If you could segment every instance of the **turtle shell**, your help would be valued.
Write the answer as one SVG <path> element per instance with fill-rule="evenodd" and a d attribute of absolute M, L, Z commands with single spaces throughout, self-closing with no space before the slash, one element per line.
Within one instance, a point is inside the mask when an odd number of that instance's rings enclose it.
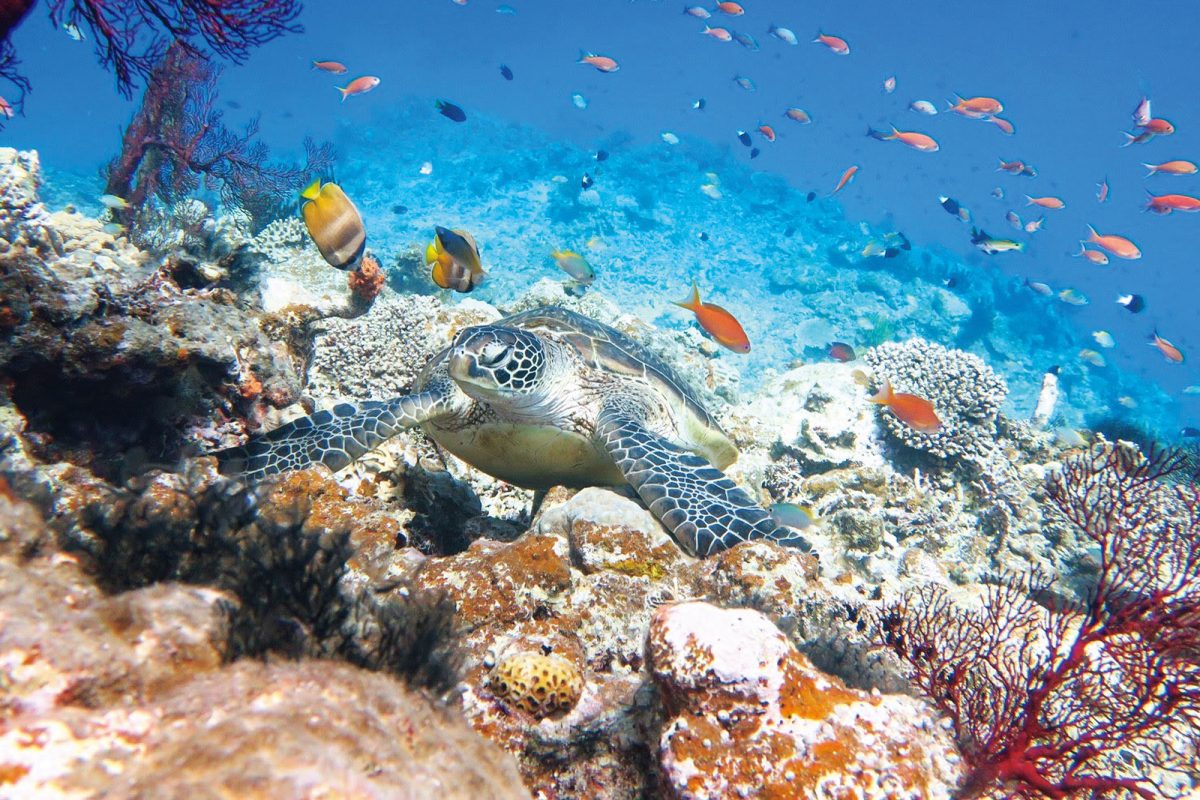
<path fill-rule="evenodd" d="M 615 374 L 641 378 L 658 389 L 682 417 L 680 429 L 714 458 L 714 465 L 722 470 L 737 459 L 737 450 L 717 421 L 700 402 L 689 385 L 674 370 L 633 340 L 616 330 L 593 319 L 559 306 L 548 306 L 526 310 L 497 321 L 496 325 L 518 328 L 545 335 L 572 346 L 589 366 Z"/>

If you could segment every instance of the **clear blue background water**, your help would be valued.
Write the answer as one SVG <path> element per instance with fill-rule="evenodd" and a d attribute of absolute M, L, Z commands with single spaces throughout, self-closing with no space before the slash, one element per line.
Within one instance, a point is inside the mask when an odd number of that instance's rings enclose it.
<path fill-rule="evenodd" d="M 515 15 L 498 14 L 496 0 L 377 2 L 309 2 L 301 19 L 307 33 L 283 38 L 258 50 L 245 65 L 227 68 L 220 88 L 230 122 L 261 113 L 264 139 L 282 150 L 294 148 L 305 134 L 336 139 L 347 124 L 366 131 L 416 98 L 436 121 L 432 98 L 446 97 L 475 115 L 519 122 L 584 147 L 623 131 L 636 142 L 653 143 L 664 130 L 717 143 L 754 170 L 774 172 L 802 191 L 828 192 L 848 164 L 861 165 L 857 180 L 839 196 L 848 217 L 902 230 L 919 246 L 944 247 L 978 270 L 995 270 L 1085 292 L 1092 305 L 1072 310 L 1083 347 L 1091 330 L 1108 329 L 1118 341 L 1109 362 L 1160 384 L 1183 403 L 1183 423 L 1195 424 L 1200 398 L 1180 395 L 1184 385 L 1200 383 L 1191 356 L 1200 339 L 1195 252 L 1200 236 L 1200 215 L 1142 213 L 1146 190 L 1200 194 L 1200 176 L 1144 178 L 1142 162 L 1200 158 L 1200 104 L 1194 99 L 1194 35 L 1200 27 L 1200 4 L 1123 2 L 907 4 L 746 0 L 746 16 L 708 21 L 754 35 L 762 48 L 757 52 L 700 35 L 705 22 L 683 15 L 681 2 L 509 0 Z M 90 46 L 53 29 L 40 8 L 18 31 L 14 40 L 34 86 L 25 110 L 0 136 L 0 143 L 38 149 L 55 170 L 93 171 L 111 155 L 134 105 L 115 93 L 111 77 L 97 66 Z M 952 93 L 998 96 L 1018 131 L 1009 138 L 991 125 L 948 114 L 928 117 L 906 110 L 911 99 L 930 99 L 940 108 Z M 1026 253 L 988 258 L 968 243 L 968 228 L 937 205 L 940 193 L 956 198 L 994 235 L 1029 239 Z M 1145 257 L 1097 267 L 1072 256 L 1088 224 L 1135 239 Z M 1144 92 L 1154 100 L 1154 114 L 1174 122 L 1177 133 L 1121 150 L 1133 107 Z M 1062 196 L 1068 208 L 1046 212 L 1045 230 L 1030 237 L 1013 233 L 1002 217 L 1012 207 L 1026 219 L 1025 194 Z M 942 150 L 930 155 L 864 137 L 864 130 L 889 124 L 934 135 Z M 780 138 L 753 161 L 733 135 L 762 121 L 775 126 Z M 341 103 L 333 86 L 360 74 L 379 75 L 383 83 L 373 93 Z M 1155 327 L 1190 357 L 1184 366 L 1167 364 L 1144 340 Z M 581 48 L 613 56 L 621 71 L 607 75 L 575 63 Z M 1033 180 L 994 172 L 998 157 L 1030 161 L 1041 173 Z M 847 38 L 853 52 L 843 58 L 810 41 L 818 29 Z M 1145 294 L 1149 309 L 1134 317 L 1114 303 L 1125 291 Z M 351 70 L 338 78 L 308 69 L 312 58 L 341 59 Z M 767 34 L 771 22 L 794 29 L 801 43 L 791 47 Z M 809 110 L 815 124 L 800 127 L 782 115 L 793 104 Z M 1096 183 L 1107 177 L 1112 189 L 1108 204 L 1096 203 Z M 758 91 L 748 93 L 733 82 L 735 74 L 753 78 Z M 583 112 L 570 103 L 576 91 L 591 103 Z M 370 160 L 371 151 L 343 152 L 343 159 Z M 508 63 L 517 79 L 506 83 L 497 68 Z M 898 80 L 894 95 L 881 90 L 889 74 Z M 707 100 L 704 112 L 690 109 L 697 96 Z M 1005 201 L 989 196 L 994 186 L 1005 188 Z"/>

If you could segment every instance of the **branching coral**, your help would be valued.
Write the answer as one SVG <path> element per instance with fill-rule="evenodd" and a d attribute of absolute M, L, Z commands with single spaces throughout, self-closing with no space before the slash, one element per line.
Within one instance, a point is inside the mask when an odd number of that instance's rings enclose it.
<path fill-rule="evenodd" d="M 334 158 L 329 144 L 317 145 L 310 139 L 305 139 L 306 165 L 270 163 L 267 145 L 257 140 L 258 120 L 253 118 L 242 132 L 234 132 L 222 123 L 222 112 L 216 108 L 218 69 L 180 43 L 175 43 L 155 67 L 139 109 L 123 135 L 121 152 L 107 168 L 106 192 L 126 199 L 135 212 L 154 197 L 168 203 L 180 200 L 203 183 L 208 188 L 219 189 L 223 203 L 258 215 L 259 228 L 277 216 L 280 205 L 309 177 L 328 170 Z"/>
<path fill-rule="evenodd" d="M 888 432 L 907 446 L 943 458 L 983 459 L 991 452 L 996 434 L 996 419 L 1008 391 L 1004 380 L 975 355 L 959 350 L 951 350 L 918 337 L 902 343 L 885 343 L 866 352 L 862 359 L 872 369 L 878 387 L 888 378 L 896 391 L 916 394 L 932 402 L 942 423 L 941 430 L 932 434 L 919 433 L 889 413 L 883 413 L 881 419 Z"/>
<path fill-rule="evenodd" d="M 990 590 L 980 610 L 957 608 L 941 587 L 912 591 L 885 608 L 877 618 L 879 641 L 905 661 L 913 684 L 949 716 L 971 769 L 964 796 L 996 798 L 1163 797 L 1162 775 L 1185 769 L 1189 759 L 1176 750 L 1200 722 L 1200 487 L 1163 482 L 1181 469 L 1182 459 L 1163 453 L 1146 456 L 1128 446 L 1103 444 L 1068 462 L 1048 483 L 1050 507 L 1094 547 L 1099 573 L 1089 594 L 1080 605 L 1046 601 L 1051 585 L 1044 578 L 1011 579 Z"/>
<path fill-rule="evenodd" d="M 303 29 L 295 22 L 302 8 L 298 0 L 125 0 L 119 3 L 100 0 L 49 0 L 50 18 L 55 27 L 71 24 L 93 41 L 102 65 L 113 71 L 119 91 L 128 96 L 139 79 L 151 82 L 151 75 L 173 43 L 196 55 L 203 48 L 220 57 L 236 63 L 244 61 L 253 49 L 285 33 L 297 33 Z M 36 0 L 8 0 L 0 5 L 0 80 L 6 80 L 19 91 L 13 104 L 18 107 L 29 87 L 28 81 L 18 72 L 18 63 L 9 35 L 34 7 Z"/>

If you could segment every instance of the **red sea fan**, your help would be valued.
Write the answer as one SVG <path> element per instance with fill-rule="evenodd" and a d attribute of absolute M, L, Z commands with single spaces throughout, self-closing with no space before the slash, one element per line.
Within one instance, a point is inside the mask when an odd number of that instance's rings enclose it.
<path fill-rule="evenodd" d="M 124 0 L 117 2 L 102 0 L 52 0 L 50 7 L 51 18 L 55 25 L 70 23 L 90 32 L 103 64 L 113 70 L 120 90 L 128 97 L 137 78 L 146 78 L 160 61 L 171 43 L 177 42 L 197 51 L 201 42 L 210 52 L 235 63 L 243 62 L 252 49 L 285 33 L 296 33 L 302 29 L 295 23 L 302 6 L 295 0 Z"/>
<path fill-rule="evenodd" d="M 113 71 L 119 91 L 130 97 L 137 81 L 147 79 L 174 43 L 196 53 L 204 50 L 235 63 L 243 62 L 252 49 L 283 34 L 302 31 L 296 21 L 302 8 L 298 0 L 49 0 L 50 18 L 55 27 L 73 24 L 93 41 L 102 64 Z M 17 92 L 5 91 L 11 104 L 19 110 L 30 83 L 18 72 L 19 64 L 9 36 L 36 4 L 36 0 L 0 0 L 0 81 L 7 81 Z"/>
<path fill-rule="evenodd" d="M 258 222 L 279 216 L 280 203 L 290 198 L 306 179 L 327 172 L 333 161 L 332 147 L 305 140 L 306 163 L 302 165 L 270 161 L 268 147 L 257 139 L 258 121 L 254 118 L 239 132 L 224 125 L 217 102 L 216 83 L 220 72 L 203 58 L 177 43 L 171 46 L 148 80 L 141 106 L 124 133 L 120 155 L 107 167 L 106 192 L 126 199 L 134 212 L 154 197 L 168 203 L 181 199 L 203 184 L 209 189 L 219 191 L 224 204 L 243 208 Z"/>
<path fill-rule="evenodd" d="M 970 769 L 962 796 L 997 798 L 1158 798 L 1168 796 L 1157 780 L 1195 767 L 1195 732 L 1200 722 L 1200 489 L 1193 483 L 1163 481 L 1177 477 L 1184 461 L 1168 452 L 1145 456 L 1128 445 L 1103 445 L 1066 463 L 1047 487 L 1051 511 L 1089 543 L 1098 568 L 1094 583 L 1082 604 L 1048 600 L 1052 583 L 1041 577 L 1012 579 L 989 589 L 981 609 L 958 608 L 939 586 L 908 593 L 877 615 L 878 639 L 906 663 L 912 684 L 949 716 Z"/>

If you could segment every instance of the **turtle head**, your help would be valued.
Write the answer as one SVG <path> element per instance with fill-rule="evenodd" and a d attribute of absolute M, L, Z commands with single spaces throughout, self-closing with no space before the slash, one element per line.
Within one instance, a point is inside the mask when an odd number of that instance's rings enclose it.
<path fill-rule="evenodd" d="M 452 344 L 448 366 L 450 375 L 467 394 L 478 400 L 487 402 L 519 405 L 537 397 L 544 390 L 547 356 L 545 344 L 536 336 L 524 330 L 492 325 L 468 327 L 459 333 Z"/>

